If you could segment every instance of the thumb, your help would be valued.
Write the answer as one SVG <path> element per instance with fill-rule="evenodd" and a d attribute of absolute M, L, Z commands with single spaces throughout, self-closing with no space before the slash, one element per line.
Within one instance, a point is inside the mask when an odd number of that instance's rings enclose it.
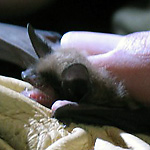
<path fill-rule="evenodd" d="M 150 38 L 150 32 L 148 31 L 146 32 L 139 32 L 130 34 L 122 38 L 115 49 L 107 53 L 101 55 L 89 56 L 89 59 L 94 66 L 98 69 L 103 66 L 108 70 L 112 72 L 115 76 L 117 76 L 119 80 L 123 80 L 130 94 L 135 98 L 143 103 L 150 105 L 150 101 L 149 96 L 150 98 L 150 91 L 149 93 L 150 87 L 150 77 L 149 79 L 150 73 L 150 42 L 149 44 Z"/>

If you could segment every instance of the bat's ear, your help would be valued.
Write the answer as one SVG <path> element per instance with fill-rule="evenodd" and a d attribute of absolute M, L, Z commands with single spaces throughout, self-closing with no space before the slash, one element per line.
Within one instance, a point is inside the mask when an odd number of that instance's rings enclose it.
<path fill-rule="evenodd" d="M 88 93 L 90 85 L 89 73 L 87 69 L 84 65 L 80 64 L 73 64 L 63 71 L 62 76 L 62 87 L 64 94 L 67 97 L 65 98 L 70 98 L 71 101 L 75 101 L 77 102 L 79 101 Z"/>
<path fill-rule="evenodd" d="M 34 48 L 36 53 L 37 53 L 37 54 L 39 58 L 44 56 L 48 53 L 51 52 L 51 48 L 47 45 L 47 43 L 42 40 L 35 32 L 33 28 L 30 24 L 27 25 L 28 33 L 29 37 Z"/>

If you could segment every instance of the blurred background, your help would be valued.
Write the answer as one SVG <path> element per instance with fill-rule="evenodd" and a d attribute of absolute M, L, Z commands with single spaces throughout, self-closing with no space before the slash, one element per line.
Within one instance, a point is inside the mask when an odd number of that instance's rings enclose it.
<path fill-rule="evenodd" d="M 26 27 L 27 23 L 31 23 L 34 27 L 39 29 L 46 30 L 56 31 L 62 35 L 69 31 L 87 31 L 100 32 L 122 34 L 126 34 L 138 31 L 149 30 L 150 28 L 150 0 L 90 0 L 32 0 L 0 0 L 0 22 L 23 26 Z M 20 73 L 23 69 L 15 65 L 1 60 L 0 63 L 1 64 L 0 73 L 2 75 L 10 76 L 20 78 Z"/>

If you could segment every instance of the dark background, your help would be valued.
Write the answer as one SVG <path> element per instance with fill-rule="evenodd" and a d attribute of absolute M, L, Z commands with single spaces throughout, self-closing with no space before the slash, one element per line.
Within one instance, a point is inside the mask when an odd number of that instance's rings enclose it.
<path fill-rule="evenodd" d="M 139 6 L 145 5 L 147 0 L 142 0 L 142 4 L 140 0 L 68 0 L 55 0 L 55 1 L 40 9 L 30 14 L 22 16 L 21 15 L 20 17 L 18 12 L 18 16 L 14 16 L 8 17 L 9 16 L 1 17 L 0 15 L 1 22 L 3 22 L 20 25 L 22 26 L 26 26 L 26 25 L 29 21 L 34 27 L 46 30 L 51 30 L 56 31 L 62 34 L 71 30 L 83 30 L 101 32 L 111 32 L 111 18 L 114 12 L 120 8 L 127 5 L 141 5 Z"/>
<path fill-rule="evenodd" d="M 146 1 L 148 0 L 142 0 L 142 5 L 141 5 L 140 0 L 106 0 L 57 0 L 52 3 L 51 3 L 44 7 L 34 12 L 30 13 L 26 15 L 21 15 L 13 16 L 4 16 L 0 16 L 0 22 L 8 23 L 16 25 L 27 26 L 25 25 L 29 22 L 35 27 L 33 28 L 37 28 L 45 30 L 49 30 L 58 32 L 63 35 L 65 33 L 69 31 L 73 31 L 80 30 L 88 31 L 101 32 L 112 33 L 111 24 L 111 20 L 113 13 L 117 10 L 122 7 L 130 4 L 133 5 L 144 6 Z M 0 61 L 0 74 L 2 75 L 14 77 L 20 79 L 20 74 L 23 69 L 13 64 L 7 63 L 9 62 Z"/>

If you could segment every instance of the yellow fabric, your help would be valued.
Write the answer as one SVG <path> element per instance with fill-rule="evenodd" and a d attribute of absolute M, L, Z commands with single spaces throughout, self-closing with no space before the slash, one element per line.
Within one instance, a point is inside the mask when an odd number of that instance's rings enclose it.
<path fill-rule="evenodd" d="M 15 79 L 7 77 L 0 76 L 0 150 L 87 150 L 91 149 L 100 150 L 123 150 L 127 149 L 140 150 L 150 150 L 150 137 L 146 135 L 137 135 L 144 140 L 142 140 L 130 134 L 125 133 L 119 129 L 112 127 L 105 126 L 101 127 L 88 126 L 80 124 L 81 125 L 72 124 L 66 128 L 63 124 L 59 123 L 55 118 L 51 118 L 51 110 L 50 110 L 39 104 L 20 94 L 25 88 L 32 89 L 33 87 L 29 84 L 25 82 Z"/>

